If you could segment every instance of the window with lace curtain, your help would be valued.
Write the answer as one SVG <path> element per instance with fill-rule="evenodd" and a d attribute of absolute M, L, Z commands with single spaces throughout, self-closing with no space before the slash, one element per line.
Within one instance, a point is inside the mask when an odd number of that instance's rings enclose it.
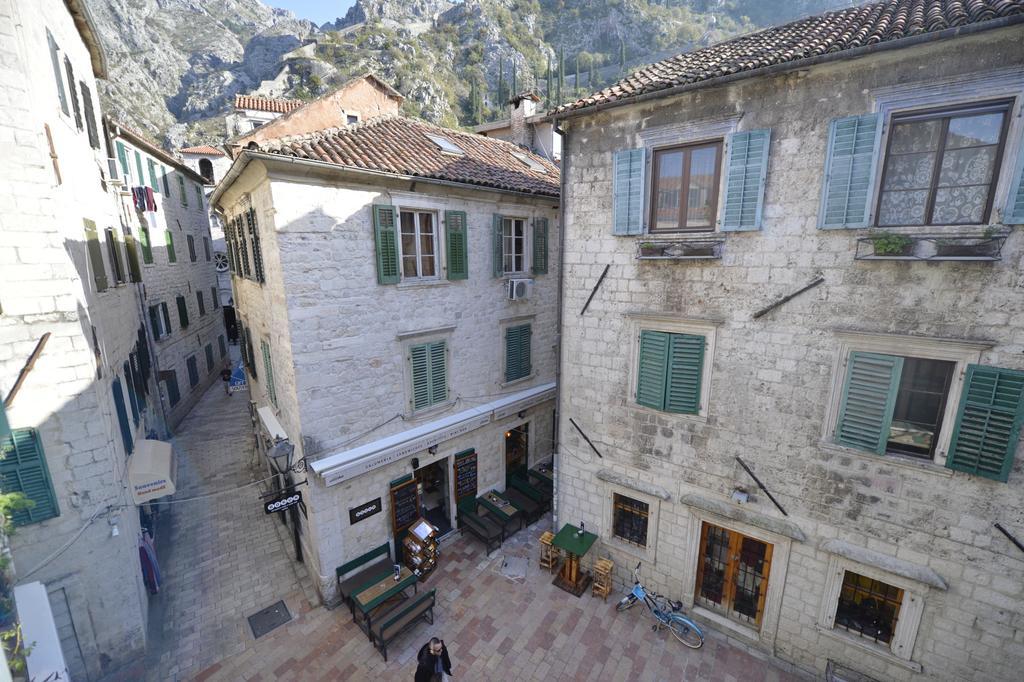
<path fill-rule="evenodd" d="M 953 109 L 931 110 L 894 115 L 891 121 L 877 212 L 877 226 L 894 226 L 982 224 L 988 221 L 1006 136 L 1011 101 L 1006 100 Z"/>

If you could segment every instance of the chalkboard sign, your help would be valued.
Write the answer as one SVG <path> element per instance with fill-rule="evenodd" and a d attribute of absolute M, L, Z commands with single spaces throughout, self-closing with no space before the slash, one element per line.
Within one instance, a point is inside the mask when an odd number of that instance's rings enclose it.
<path fill-rule="evenodd" d="M 474 451 L 469 451 L 456 456 L 454 464 L 454 468 L 456 495 L 457 502 L 465 498 L 470 497 L 475 498 L 477 493 L 477 453 Z"/>
<path fill-rule="evenodd" d="M 418 488 L 415 479 L 391 488 L 391 500 L 393 523 L 393 529 L 396 536 L 415 522 L 420 516 Z"/>

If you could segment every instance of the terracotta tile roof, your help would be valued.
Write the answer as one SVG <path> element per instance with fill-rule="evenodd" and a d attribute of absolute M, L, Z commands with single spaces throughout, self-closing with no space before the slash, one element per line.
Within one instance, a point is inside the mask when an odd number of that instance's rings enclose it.
<path fill-rule="evenodd" d="M 1024 14 L 1024 0 L 888 0 L 814 16 L 740 37 L 702 49 L 680 55 L 643 67 L 609 87 L 573 102 L 559 106 L 553 113 L 565 113 L 682 85 L 693 84 L 744 71 L 756 71 L 770 66 L 944 30 Z"/>
<path fill-rule="evenodd" d="M 305 103 L 300 100 L 243 95 L 236 95 L 234 105 L 236 109 L 247 109 L 277 113 L 288 113 L 301 106 Z"/>
<path fill-rule="evenodd" d="M 409 176 L 415 176 L 547 196 L 559 196 L 559 169 L 549 161 L 508 142 L 439 127 L 426 122 L 397 115 L 379 116 L 345 128 L 332 128 L 314 133 L 249 144 L 248 148 L 258 151 L 326 162 L 352 168 Z M 456 145 L 464 154 L 446 153 L 426 135 L 442 136 Z"/>
<path fill-rule="evenodd" d="M 182 153 L 215 156 L 226 156 L 223 151 L 208 145 L 200 145 L 191 147 L 183 148 L 179 150 Z"/>

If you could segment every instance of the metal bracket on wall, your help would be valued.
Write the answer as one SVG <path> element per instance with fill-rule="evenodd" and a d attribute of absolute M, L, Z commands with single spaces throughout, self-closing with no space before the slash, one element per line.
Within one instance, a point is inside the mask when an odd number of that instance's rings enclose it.
<path fill-rule="evenodd" d="M 603 455 L 601 454 L 593 443 L 589 438 L 583 431 L 579 425 L 574 421 L 571 417 L 569 420 L 581 436 L 588 444 L 590 447 L 598 457 L 603 459 Z"/>
<path fill-rule="evenodd" d="M 46 332 L 42 336 L 20 372 L 13 386 L 3 402 L 5 408 L 10 407 L 15 397 L 41 353 L 50 336 L 50 332 Z"/>
<path fill-rule="evenodd" d="M 752 315 L 753 319 L 757 319 L 791 300 L 801 294 L 823 283 L 825 279 L 822 275 L 818 275 L 811 282 L 798 290 L 785 296 L 766 307 L 759 310 Z"/>
<path fill-rule="evenodd" d="M 746 472 L 754 481 L 761 490 L 767 495 L 770 500 L 779 510 L 784 516 L 789 516 L 786 511 L 748 466 L 738 455 L 734 458 Z"/>
<path fill-rule="evenodd" d="M 611 264 L 606 264 L 605 268 L 597 281 L 580 313 L 581 317 L 586 312 L 591 302 L 606 276 Z"/>
<path fill-rule="evenodd" d="M 1024 552 L 1024 545 L 1015 537 L 1004 528 L 999 522 L 994 523 L 994 527 L 1007 537 L 1018 549 Z"/>

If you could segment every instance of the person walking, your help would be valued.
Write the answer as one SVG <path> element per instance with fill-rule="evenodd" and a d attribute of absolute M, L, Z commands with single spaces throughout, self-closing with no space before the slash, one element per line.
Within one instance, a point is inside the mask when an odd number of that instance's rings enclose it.
<path fill-rule="evenodd" d="M 230 382 L 232 371 L 229 367 L 225 367 L 220 374 L 223 384 L 226 395 L 229 397 L 231 396 L 230 389 Z"/>
<path fill-rule="evenodd" d="M 417 668 L 415 676 L 415 682 L 444 682 L 450 679 L 451 673 L 451 663 L 447 649 L 443 640 L 434 637 L 421 647 L 417 657 Z"/>

